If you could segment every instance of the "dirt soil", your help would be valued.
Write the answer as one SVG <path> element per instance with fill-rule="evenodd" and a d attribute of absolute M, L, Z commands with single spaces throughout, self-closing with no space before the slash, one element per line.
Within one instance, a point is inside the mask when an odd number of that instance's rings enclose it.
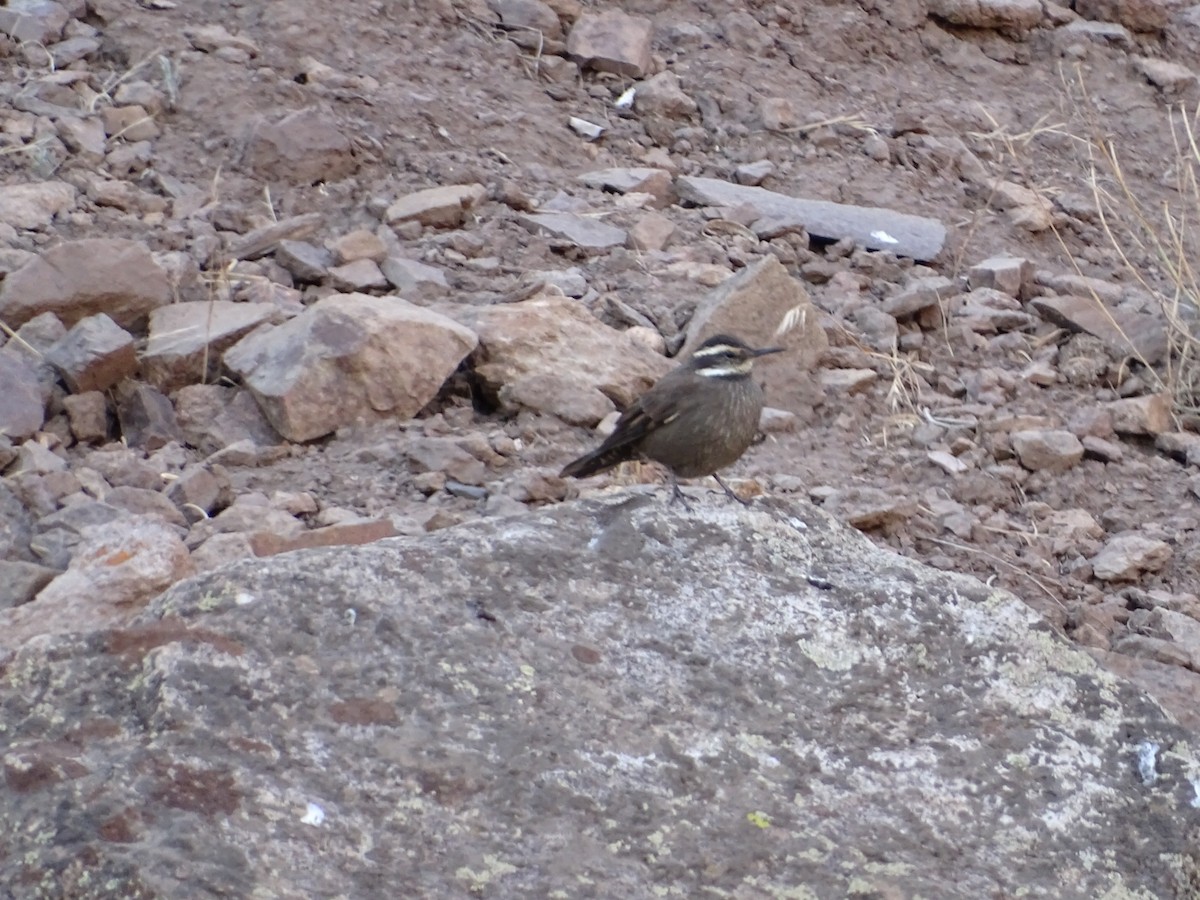
<path fill-rule="evenodd" d="M 590 192 L 577 179 L 588 170 L 669 161 L 679 173 L 729 178 L 738 165 L 769 159 L 775 166 L 764 187 L 796 196 L 896 209 L 938 219 L 949 229 L 949 244 L 927 273 L 958 278 L 979 261 L 1002 254 L 1028 258 L 1042 274 L 1083 274 L 1126 288 L 1136 281 L 1122 253 L 1152 288 L 1172 292 L 1150 255 L 1115 221 L 1115 245 L 1095 209 L 1089 160 L 1098 137 L 1112 141 L 1131 187 L 1150 209 L 1195 200 L 1178 191 L 1170 101 L 1131 61 L 1139 55 L 1193 64 L 1198 46 L 1162 32 L 1135 34 L 1125 45 L 1067 36 L 1049 25 L 1018 32 L 960 27 L 931 15 L 920 0 L 736 3 L 717 0 L 626 0 L 620 8 L 655 21 L 655 66 L 675 72 L 698 111 L 666 133 L 650 134 L 635 110 L 614 107 L 631 78 L 561 67 L 561 59 L 498 27 L 487 4 L 464 2 L 259 3 L 91 1 L 88 21 L 102 34 L 101 53 L 75 64 L 108 84 L 127 75 L 174 86 L 174 107 L 159 114 L 152 169 L 127 176 L 145 190 L 184 185 L 203 219 L 219 231 L 244 232 L 277 218 L 316 211 L 324 218 L 315 242 L 379 224 L 380 210 L 402 194 L 439 185 L 479 182 L 489 188 L 489 206 L 460 229 L 400 231 L 406 254 L 447 270 L 453 302 L 487 305 L 520 290 L 530 273 L 580 266 L 591 289 L 583 299 L 603 321 L 626 328 L 606 299 L 616 297 L 650 321 L 674 348 L 703 287 L 669 264 L 674 259 L 735 269 L 774 251 L 805 281 L 837 351 L 863 358 L 880 376 L 858 393 L 817 393 L 801 408 L 786 396 L 767 400 L 799 415 L 795 429 L 769 435 L 729 474 L 757 480 L 763 490 L 823 498 L 842 490 L 874 489 L 916 508 L 867 531 L 875 540 L 940 568 L 969 573 L 1017 593 L 1067 633 L 1104 650 L 1125 627 L 1132 589 L 1186 598 L 1194 592 L 1200 551 L 1197 472 L 1142 439 L 1113 437 L 1120 459 L 1087 458 L 1063 472 L 1030 472 L 997 449 L 990 422 L 1003 434 L 1018 416 L 1046 429 L 1080 423 L 1099 403 L 1152 389 L 1156 377 L 1135 363 L 1103 359 L 1094 378 L 1069 381 L 1060 371 L 1071 336 L 1046 321 L 1028 330 L 969 338 L 962 329 L 900 324 L 901 348 L 892 359 L 868 351 L 846 299 L 881 301 L 900 290 L 914 263 L 837 246 L 769 247 L 737 231 L 711 228 L 700 210 L 673 205 L 661 210 L 679 229 L 665 255 L 617 249 L 587 256 L 520 226 L 510 207 Z M 520 439 L 508 467 L 559 466 L 597 440 L 595 433 L 527 412 L 510 419 L 475 407 L 463 381 L 455 381 L 415 425 L 349 428 L 261 467 L 233 469 L 236 491 L 310 491 L 321 506 L 411 521 L 413 531 L 512 509 L 473 498 L 420 491 L 398 448 L 407 430 Z M 240 272 L 273 275 L 270 264 L 221 273 L 219 252 L 180 219 L 99 206 L 22 240 L 25 250 L 104 233 L 194 255 L 208 274 L 196 291 L 224 291 Z M 335 179 L 297 177 L 288 160 L 251 164 L 246 155 L 256 128 L 309 106 L 333 117 L 353 143 L 351 171 Z M 1110 536 L 1130 529 L 1170 543 L 1172 560 L 1132 584 L 1097 582 L 1090 564 L 1104 536 L 1060 535 L 1046 525 L 1055 510 L 1085 510 Z M 1050 202 L 1054 227 L 1033 234 L 960 171 L 964 147 L 995 177 L 1021 184 Z M 83 162 L 12 153 L 0 158 L 3 179 L 72 178 Z M 218 24 L 253 44 L 249 56 L 196 50 L 188 30 Z M 771 131 L 763 125 L 763 103 L 771 98 L 790 99 L 801 121 Z M 926 458 L 933 445 L 950 445 L 969 470 L 953 476 Z M 606 125 L 605 136 L 591 143 L 567 127 L 571 115 Z M 1049 385 L 1023 376 L 1035 360 L 1050 367 Z M 584 493 L 611 483 L 596 479 L 579 485 Z M 1074 14 L 1047 3 L 1065 23 Z M 549 4 L 571 16 L 574 3 Z"/>

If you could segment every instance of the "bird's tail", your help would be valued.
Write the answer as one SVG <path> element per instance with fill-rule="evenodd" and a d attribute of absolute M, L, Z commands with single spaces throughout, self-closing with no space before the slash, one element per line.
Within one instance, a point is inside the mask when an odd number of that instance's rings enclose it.
<path fill-rule="evenodd" d="M 574 477 L 578 478 L 587 477 L 614 467 L 630 458 L 627 448 L 605 448 L 601 447 L 582 456 L 566 465 L 560 473 L 560 477 Z"/>

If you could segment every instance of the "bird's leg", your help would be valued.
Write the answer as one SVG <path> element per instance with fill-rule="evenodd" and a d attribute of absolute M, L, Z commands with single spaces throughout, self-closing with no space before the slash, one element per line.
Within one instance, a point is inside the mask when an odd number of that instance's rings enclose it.
<path fill-rule="evenodd" d="M 677 478 L 673 471 L 668 470 L 671 486 L 671 494 L 668 505 L 672 505 L 677 501 L 681 503 L 686 510 L 691 511 L 691 506 L 679 486 Z"/>
<path fill-rule="evenodd" d="M 724 481 L 716 473 L 712 473 L 714 478 L 728 496 L 743 505 L 748 507 L 751 506 L 751 501 L 740 497 L 728 487 Z"/>

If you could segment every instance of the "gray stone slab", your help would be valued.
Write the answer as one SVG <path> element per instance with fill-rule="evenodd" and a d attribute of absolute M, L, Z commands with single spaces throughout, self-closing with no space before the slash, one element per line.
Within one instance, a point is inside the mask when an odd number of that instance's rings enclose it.
<path fill-rule="evenodd" d="M 750 205 L 758 211 L 762 222 L 755 225 L 755 231 L 784 229 L 789 226 L 802 226 L 813 236 L 830 240 L 850 238 L 865 249 L 890 251 L 897 255 L 925 261 L 935 258 L 945 244 L 946 227 L 937 220 L 881 208 L 866 207 L 793 197 L 753 186 L 740 185 L 713 178 L 682 176 L 676 180 L 676 189 L 681 199 L 705 206 L 729 206 Z"/>

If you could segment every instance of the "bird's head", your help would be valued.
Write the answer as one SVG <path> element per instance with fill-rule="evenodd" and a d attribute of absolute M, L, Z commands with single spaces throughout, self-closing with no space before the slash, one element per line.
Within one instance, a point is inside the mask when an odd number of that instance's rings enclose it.
<path fill-rule="evenodd" d="M 734 379 L 747 377 L 751 374 L 754 360 L 760 357 L 780 352 L 786 348 L 770 347 L 759 349 L 751 348 L 738 338 L 723 334 L 713 336 L 704 341 L 689 357 L 687 364 L 696 374 L 705 377 Z"/>

